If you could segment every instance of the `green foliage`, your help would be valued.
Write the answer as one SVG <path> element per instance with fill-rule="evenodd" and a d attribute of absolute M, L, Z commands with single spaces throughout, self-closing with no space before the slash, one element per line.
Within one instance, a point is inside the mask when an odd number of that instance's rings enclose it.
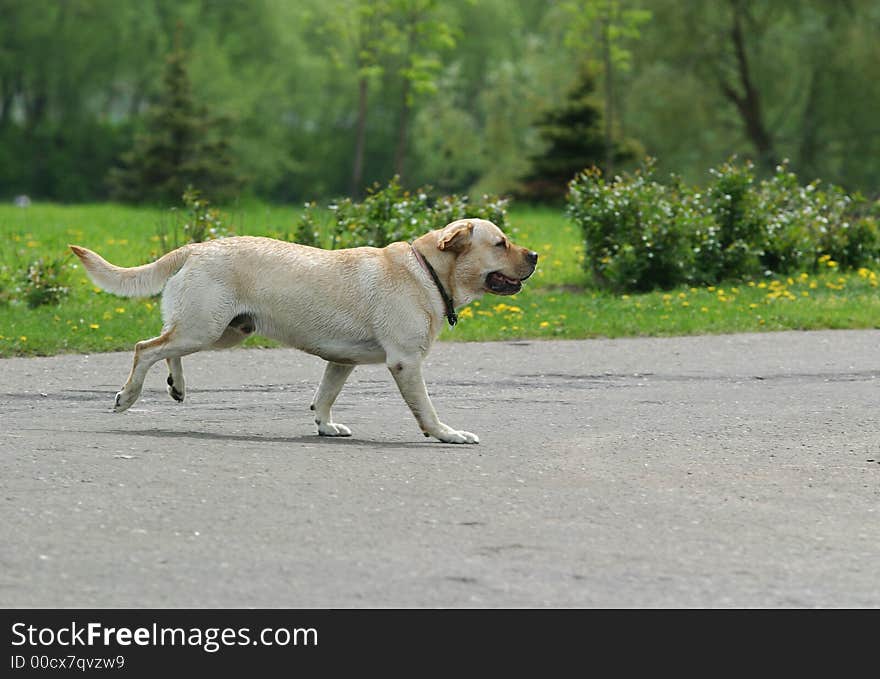
<path fill-rule="evenodd" d="M 504 198 L 485 196 L 472 204 L 466 196 L 450 195 L 431 199 L 431 187 L 424 187 L 411 192 L 402 188 L 398 178 L 394 176 L 385 187 L 375 184 L 361 203 L 345 198 L 328 206 L 327 219 L 323 220 L 315 203 L 308 203 L 296 229 L 296 241 L 304 244 L 318 246 L 322 245 L 321 233 L 329 233 L 329 245 L 330 249 L 362 246 L 383 247 L 393 242 L 411 240 L 431 230 L 440 228 L 453 221 L 467 217 L 488 219 L 504 230 L 507 225 L 507 202 Z"/>
<path fill-rule="evenodd" d="M 675 0 L 479 0 L 325 0 L 222 2 L 199 0 L 65 0 L 61 2 L 3 0 L 0 8 L 0 199 L 24 193 L 38 200 L 90 201 L 108 196 L 107 172 L 147 126 L 146 106 L 160 97 L 165 56 L 172 50 L 176 23 L 181 20 L 194 101 L 209 105 L 212 116 L 235 116 L 234 134 L 211 132 L 228 146 L 231 167 L 247 178 L 247 190 L 269 201 L 295 203 L 349 192 L 359 112 L 359 79 L 370 81 L 364 107 L 363 186 L 392 176 L 396 159 L 405 157 L 405 187 L 431 184 L 443 192 L 511 192 L 529 169 L 527 160 L 543 150 L 533 112 L 550 110 L 564 100 L 586 58 L 599 76 L 598 104 L 610 95 L 613 137 L 636 137 L 666 172 L 674 172 L 690 183 L 703 183 L 705 170 L 735 153 L 761 159 L 736 102 L 745 92 L 730 24 L 735 7 L 743 16 L 743 52 L 761 107 L 753 116 L 768 131 L 775 157 L 788 157 L 801 178 L 818 178 L 875 196 L 880 181 L 880 136 L 876 125 L 880 88 L 876 87 L 878 6 L 877 2 L 703 2 Z M 210 183 L 191 177 L 219 205 L 224 201 Z M 185 187 L 184 181 L 160 200 L 175 203 Z M 758 179 L 772 177 L 775 169 L 758 164 Z M 408 119 L 409 132 L 400 144 L 401 122 Z M 613 72 L 610 91 L 601 75 Z M 406 27 L 415 27 L 411 46 Z"/>
<path fill-rule="evenodd" d="M 150 110 L 146 134 L 137 135 L 133 149 L 122 156 L 122 166 L 111 172 L 110 179 L 115 197 L 126 202 L 173 202 L 190 185 L 210 187 L 213 199 L 222 201 L 232 199 L 242 183 L 233 168 L 228 139 L 228 121 L 210 114 L 207 108 L 196 103 L 192 94 L 185 53 L 177 48 L 167 58 L 162 92 L 159 102 Z"/>
<path fill-rule="evenodd" d="M 64 258 L 58 258 L 50 259 L 42 257 L 31 262 L 20 277 L 19 293 L 21 298 L 31 310 L 46 305 L 56 305 L 69 294 L 70 289 L 68 285 L 69 267 Z"/>
<path fill-rule="evenodd" d="M 541 139 L 545 146 L 543 152 L 532 157 L 532 166 L 519 192 L 521 196 L 527 200 L 546 202 L 560 201 L 564 196 L 568 182 L 584 167 L 603 167 L 606 154 L 606 146 L 602 124 L 601 104 L 595 98 L 595 81 L 593 75 L 585 70 L 563 104 L 545 113 L 536 123 Z M 613 154 L 615 162 L 631 161 L 636 143 L 630 139 L 622 143 L 615 140 Z"/>
<path fill-rule="evenodd" d="M 319 224 L 317 215 L 318 209 L 316 203 L 312 202 L 307 202 L 304 206 L 304 210 L 301 216 L 294 233 L 294 241 L 300 244 L 315 247 L 321 247 L 321 225 Z"/>
<path fill-rule="evenodd" d="M 627 290 L 646 290 L 656 286 L 669 287 L 686 278 L 690 269 L 692 257 L 686 236 L 675 222 L 675 213 L 681 208 L 677 191 L 653 181 L 653 166 L 649 163 L 644 169 L 622 179 L 608 183 L 597 168 L 587 169 L 570 183 L 568 214 L 582 229 L 586 250 L 585 264 L 596 283 L 603 287 Z"/>
<path fill-rule="evenodd" d="M 176 209 L 172 209 L 173 219 L 160 221 L 156 231 L 156 235 L 163 252 L 168 252 L 187 243 L 197 243 L 234 235 L 234 231 L 225 221 L 224 215 L 217 209 L 211 206 L 210 202 L 201 195 L 200 191 L 190 186 L 183 194 L 182 198 L 185 209 L 181 212 Z M 180 225 L 181 217 L 184 222 Z"/>
<path fill-rule="evenodd" d="M 640 26 L 649 22 L 653 16 L 650 11 L 637 8 L 625 8 L 620 0 L 565 0 L 560 3 L 561 18 L 564 22 L 565 43 L 597 62 L 601 60 L 596 51 L 600 49 L 600 41 L 596 41 L 597 34 L 602 34 L 602 40 L 606 41 L 611 63 L 614 67 L 624 70 L 631 68 L 632 54 L 627 45 L 638 39 L 641 35 Z"/>
<path fill-rule="evenodd" d="M 850 196 L 837 186 L 821 191 L 818 181 L 802 187 L 784 164 L 772 178 L 757 181 L 750 162 L 739 164 L 731 160 L 710 171 L 710 184 L 704 189 L 686 186 L 677 176 L 664 185 L 656 180 L 653 160 L 638 172 L 607 182 L 595 168 L 581 173 L 569 185 L 568 214 L 581 228 L 585 244 L 585 268 L 599 286 L 620 290 L 645 290 L 697 283 L 710 284 L 732 279 L 754 279 L 762 276 L 816 270 L 824 261 L 850 268 L 871 265 L 880 257 L 880 226 L 877 206 L 870 206 L 860 195 Z"/>
<path fill-rule="evenodd" d="M 210 201 L 202 197 L 200 191 L 189 186 L 183 195 L 183 201 L 187 209 L 187 217 L 182 229 L 187 242 L 196 243 L 232 235 L 228 226 L 224 224 L 222 215 L 217 209 L 211 207 Z"/>

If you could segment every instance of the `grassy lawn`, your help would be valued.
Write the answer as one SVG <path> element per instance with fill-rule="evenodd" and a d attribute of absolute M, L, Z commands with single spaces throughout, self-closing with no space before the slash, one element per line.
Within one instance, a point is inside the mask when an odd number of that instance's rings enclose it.
<path fill-rule="evenodd" d="M 880 299 L 877 276 L 873 271 L 839 272 L 834 262 L 825 261 L 822 272 L 703 288 L 686 288 L 635 295 L 615 295 L 588 288 L 581 267 L 582 256 L 578 230 L 558 210 L 521 207 L 511 210 L 510 222 L 518 231 L 517 240 L 541 253 L 539 268 L 522 293 L 513 297 L 487 296 L 460 312 L 461 322 L 441 335 L 444 340 L 495 340 L 672 335 L 792 329 L 843 328 L 874 328 L 880 323 Z M 127 350 L 138 340 L 156 335 L 161 325 L 157 299 L 123 299 L 95 290 L 79 267 L 71 271 L 66 283 L 71 291 L 64 303 L 31 309 L 17 300 L 20 276 L 32 260 L 63 257 L 68 264 L 75 265 L 65 246 L 73 242 L 93 249 L 119 265 L 138 265 L 161 255 L 160 232 L 173 233 L 183 218 L 166 211 L 105 205 L 63 206 L 37 204 L 27 208 L 0 206 L 0 356 Z M 299 209 L 256 204 L 224 212 L 237 234 L 291 237 Z M 266 341 L 253 337 L 247 345 L 270 346 Z"/>

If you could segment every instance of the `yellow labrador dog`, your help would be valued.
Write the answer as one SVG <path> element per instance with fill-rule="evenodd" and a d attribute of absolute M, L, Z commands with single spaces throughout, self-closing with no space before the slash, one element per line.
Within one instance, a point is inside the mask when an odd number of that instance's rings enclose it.
<path fill-rule="evenodd" d="M 429 398 L 420 366 L 446 321 L 456 324 L 455 310 L 486 294 L 515 295 L 535 269 L 538 254 L 513 244 L 492 221 L 465 218 L 422 236 L 411 243 L 397 242 L 381 249 L 366 247 L 329 251 L 262 237 L 232 237 L 184 246 L 145 266 L 119 268 L 88 249 L 71 245 L 93 283 L 106 291 L 123 296 L 150 296 L 162 292 L 163 329 L 160 336 L 137 343 L 130 377 L 115 398 L 114 411 L 121 412 L 133 405 L 140 395 L 147 371 L 163 358 L 169 366 L 168 391 L 173 400 L 183 401 L 185 393 L 181 357 L 201 350 L 234 346 L 255 332 L 323 358 L 328 362 L 312 404 L 320 436 L 351 436 L 349 428 L 332 420 L 331 408 L 348 376 L 357 364 L 385 362 L 424 434 L 448 443 L 479 443 L 477 435 L 442 424 Z"/>

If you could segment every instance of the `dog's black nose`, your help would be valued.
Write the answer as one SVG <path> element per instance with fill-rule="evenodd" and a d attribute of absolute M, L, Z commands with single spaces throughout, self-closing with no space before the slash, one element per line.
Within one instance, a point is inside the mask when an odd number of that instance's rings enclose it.
<path fill-rule="evenodd" d="M 533 251 L 529 251 L 526 255 L 526 259 L 533 265 L 536 265 L 538 258 L 538 253 Z"/>

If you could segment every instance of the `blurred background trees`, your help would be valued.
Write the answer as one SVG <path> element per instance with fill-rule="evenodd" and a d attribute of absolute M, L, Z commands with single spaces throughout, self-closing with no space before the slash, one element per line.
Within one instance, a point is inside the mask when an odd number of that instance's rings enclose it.
<path fill-rule="evenodd" d="M 205 109 L 210 119 L 235 121 L 209 142 L 221 145 L 236 176 L 244 177 L 243 194 L 276 201 L 296 201 L 363 192 L 364 187 L 401 173 L 403 186 L 431 184 L 442 191 L 516 193 L 545 172 L 541 168 L 560 137 L 579 133 L 555 115 L 569 107 L 586 66 L 596 79 L 591 98 L 604 151 L 594 162 L 619 172 L 638 161 L 613 151 L 635 139 L 663 172 L 674 171 L 688 181 L 704 181 L 706 170 L 735 153 L 754 161 L 757 173 L 768 177 L 783 158 L 804 179 L 818 177 L 876 197 L 880 183 L 880 3 L 870 0 L 569 0 L 538 2 L 534 0 L 227 0 L 0 0 L 0 195 L 69 201 L 108 199 L 111 169 L 128 166 L 144 150 L 134 140 L 155 133 L 155 106 L 161 104 L 166 57 L 174 52 L 176 25 L 187 60 L 194 110 Z"/>

